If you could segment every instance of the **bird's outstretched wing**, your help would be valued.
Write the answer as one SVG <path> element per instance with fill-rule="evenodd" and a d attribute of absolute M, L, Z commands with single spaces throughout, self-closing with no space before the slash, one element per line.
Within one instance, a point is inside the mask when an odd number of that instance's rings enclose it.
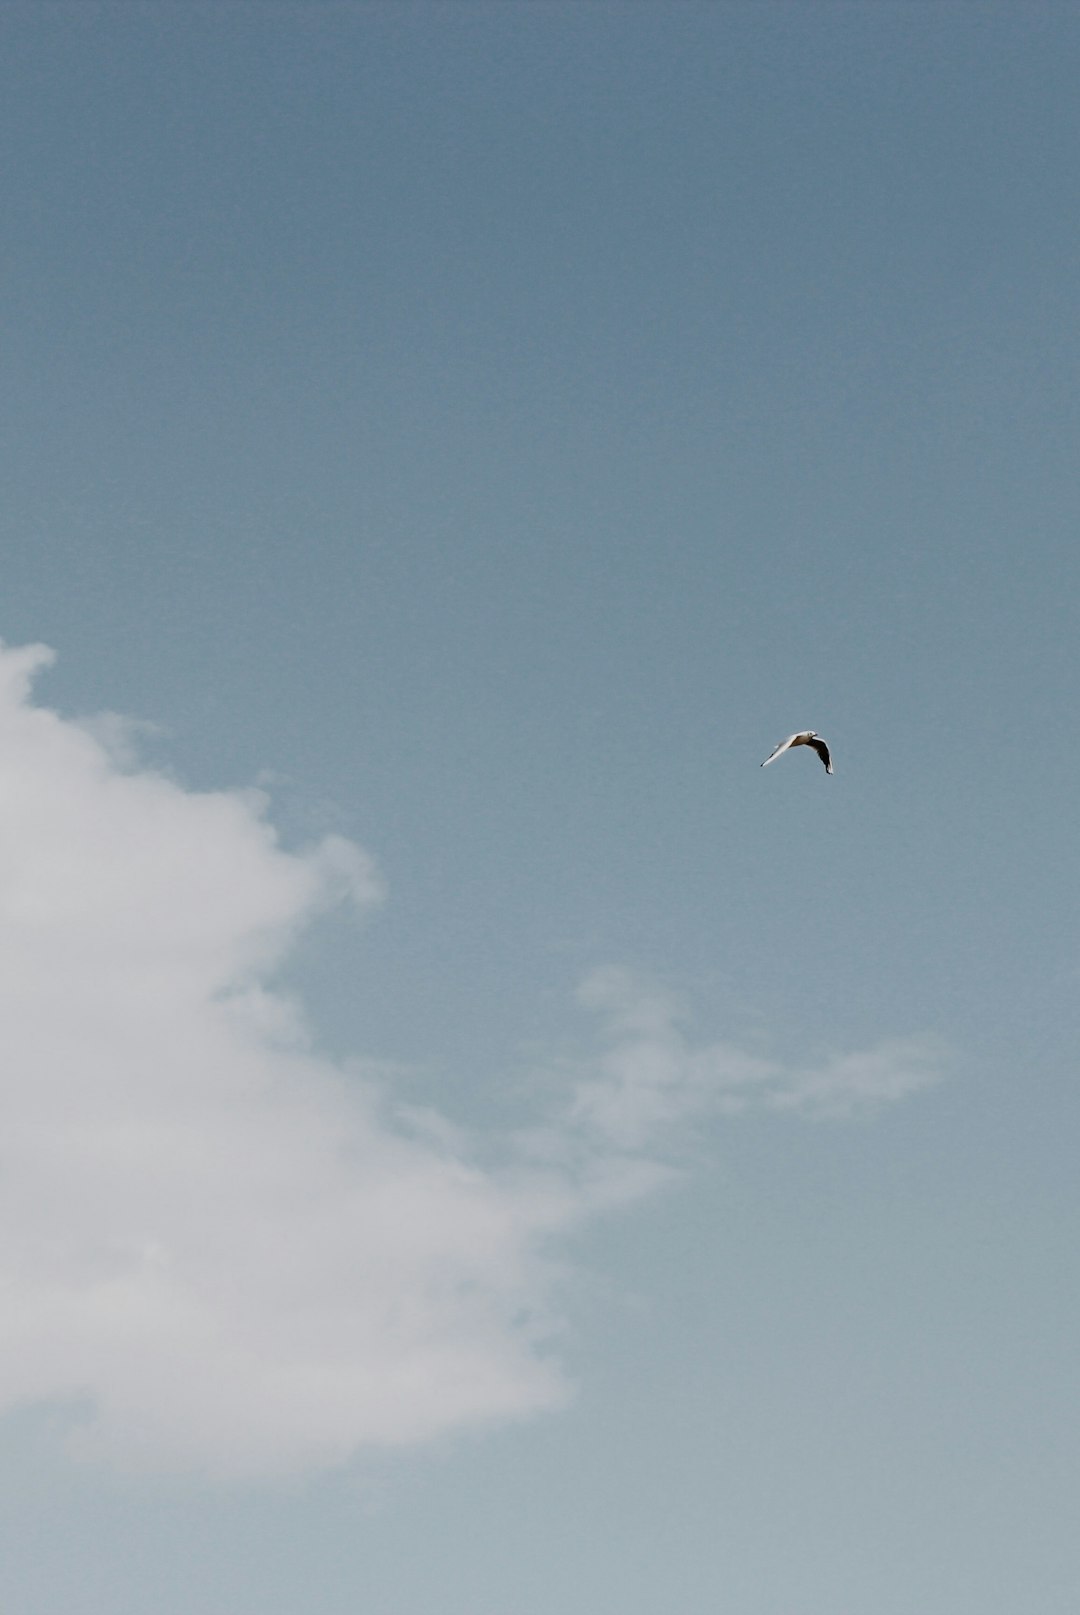
<path fill-rule="evenodd" d="M 760 766 L 765 767 L 793 745 L 799 736 L 797 731 L 778 745 L 770 755 L 763 762 Z"/>
<path fill-rule="evenodd" d="M 807 742 L 815 751 L 823 763 L 828 774 L 833 774 L 834 770 L 832 766 L 829 749 L 826 743 L 818 737 Z"/>

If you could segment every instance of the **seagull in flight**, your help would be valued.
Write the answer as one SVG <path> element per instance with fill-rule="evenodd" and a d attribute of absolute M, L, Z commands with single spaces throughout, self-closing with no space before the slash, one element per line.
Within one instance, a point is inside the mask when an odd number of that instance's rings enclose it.
<path fill-rule="evenodd" d="M 776 747 L 760 766 L 766 766 L 792 747 L 806 745 L 812 747 L 822 761 L 828 774 L 834 774 L 828 744 L 813 731 L 804 731 L 794 733 Z"/>

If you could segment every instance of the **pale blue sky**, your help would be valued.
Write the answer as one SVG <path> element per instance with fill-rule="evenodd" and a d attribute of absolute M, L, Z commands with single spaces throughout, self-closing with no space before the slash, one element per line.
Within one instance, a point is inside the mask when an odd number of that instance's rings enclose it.
<path fill-rule="evenodd" d="M 598 969 L 685 1004 L 689 1030 L 649 1045 L 682 1094 L 647 1159 L 679 1162 L 678 1182 L 556 1238 L 556 1358 L 574 1392 L 561 1409 L 449 1424 L 429 1442 L 224 1482 L 175 1471 L 164 1436 L 147 1472 L 69 1457 L 51 1422 L 1 1380 L 0 1604 L 13 1615 L 581 1615 L 1072 1615 L 1080 1598 L 1077 1259 L 1077 682 L 1080 179 L 1080 10 L 1035 4 L 93 4 L 7 4 L 0 19 L 4 338 L 1 638 L 57 650 L 36 697 L 70 718 L 110 709 L 160 726 L 141 741 L 143 761 L 192 791 L 264 785 L 286 849 L 330 833 L 355 839 L 377 863 L 387 895 L 363 922 L 332 912 L 298 937 L 277 978 L 304 996 L 318 1055 L 398 1065 L 390 1089 L 491 1140 L 530 1124 L 568 1071 L 588 1089 L 607 1045 L 578 987 Z M 869 1104 L 821 1117 L 796 1072 L 883 1049 Z M 691 1094 L 721 1080 L 713 1044 L 770 1064 L 777 1098 L 737 1115 Z M 758 769 L 779 738 L 806 725 L 833 745 L 834 779 L 805 750 Z M 941 1080 L 888 1103 L 882 1070 L 905 1072 L 915 1049 Z M 630 1045 L 620 997 L 608 1032 L 614 1059 Z M 129 1208 L 131 1237 L 168 1238 Z"/>

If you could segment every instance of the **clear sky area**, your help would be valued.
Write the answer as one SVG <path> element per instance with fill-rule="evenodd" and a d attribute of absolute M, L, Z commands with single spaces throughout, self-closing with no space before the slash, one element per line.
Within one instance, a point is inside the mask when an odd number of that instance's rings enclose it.
<path fill-rule="evenodd" d="M 1077 588 L 1080 584 L 1080 7 L 1065 4 L 793 3 L 16 3 L 0 9 L 3 422 L 0 592 L 0 1609 L 11 1615 L 1070 1615 L 1080 1608 Z M 802 746 L 759 768 L 778 741 L 804 728 L 826 737 L 836 773 Z"/>

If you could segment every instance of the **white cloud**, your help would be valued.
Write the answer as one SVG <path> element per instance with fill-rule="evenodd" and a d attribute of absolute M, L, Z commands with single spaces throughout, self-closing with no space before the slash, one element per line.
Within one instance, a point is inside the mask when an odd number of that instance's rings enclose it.
<path fill-rule="evenodd" d="M 674 1002 L 619 970 L 593 974 L 580 995 L 604 1026 L 600 1051 L 564 1068 L 567 1102 L 546 1124 L 501 1145 L 501 1165 L 480 1167 L 470 1138 L 438 1117 L 393 1107 L 374 1067 L 339 1068 L 311 1050 L 301 1010 L 270 983 L 296 932 L 330 902 L 370 906 L 382 895 L 372 861 L 340 836 L 295 853 L 278 844 L 259 792 L 195 792 L 136 766 L 129 729 L 113 718 L 96 731 L 29 702 L 29 681 L 50 653 L 34 647 L 0 652 L 0 1412 L 32 1403 L 79 1406 L 70 1440 L 87 1455 L 148 1468 L 192 1467 L 229 1475 L 286 1473 L 338 1463 L 363 1444 L 417 1442 L 471 1422 L 529 1414 L 562 1402 L 567 1388 L 552 1352 L 561 1238 L 597 1209 L 643 1194 L 665 1174 L 652 1140 L 691 1111 L 750 1103 L 823 1112 L 901 1095 L 932 1077 L 936 1054 L 920 1045 L 896 1045 L 794 1075 L 720 1045 L 692 1048 Z"/>
<path fill-rule="evenodd" d="M 753 1106 L 814 1116 L 843 1116 L 904 1097 L 937 1082 L 948 1055 L 943 1043 L 932 1037 L 895 1038 L 864 1051 L 834 1056 L 817 1066 L 793 1066 L 751 1055 L 726 1042 L 694 1046 L 685 1031 L 686 1011 L 679 998 L 621 968 L 611 967 L 590 974 L 578 993 L 581 1002 L 601 1015 L 604 1046 L 579 1076 L 574 1105 L 576 1115 L 623 1148 L 638 1148 L 664 1126 L 691 1112 L 711 1109 L 734 1115 Z"/>

